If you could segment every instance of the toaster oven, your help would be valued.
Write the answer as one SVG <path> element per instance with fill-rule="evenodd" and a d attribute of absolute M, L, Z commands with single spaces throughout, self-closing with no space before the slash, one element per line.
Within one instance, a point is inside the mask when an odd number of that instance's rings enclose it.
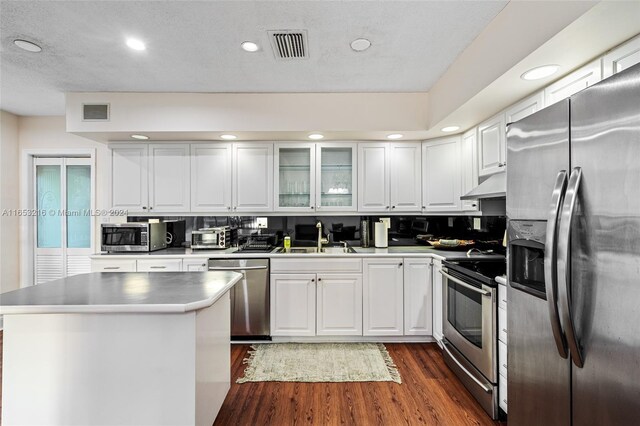
<path fill-rule="evenodd" d="M 226 249 L 231 247 L 234 242 L 237 241 L 237 229 L 226 226 L 220 227 L 205 228 L 192 231 L 191 249 L 199 250 Z"/>

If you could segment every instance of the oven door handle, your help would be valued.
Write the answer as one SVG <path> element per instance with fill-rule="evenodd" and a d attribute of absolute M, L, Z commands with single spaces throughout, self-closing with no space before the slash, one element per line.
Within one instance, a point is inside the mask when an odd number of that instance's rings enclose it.
<path fill-rule="evenodd" d="M 544 262 L 544 267 L 546 294 L 551 327 L 557 349 L 560 356 L 564 359 L 568 358 L 567 344 L 560 320 L 557 295 L 558 297 L 557 266 L 557 245 L 558 221 L 567 185 L 567 174 L 566 170 L 560 170 L 557 176 L 555 185 L 552 193 L 551 202 L 546 228 Z"/>
<path fill-rule="evenodd" d="M 446 278 L 468 289 L 481 294 L 484 296 L 491 296 L 492 293 L 483 289 L 480 289 L 474 286 L 468 284 L 450 275 L 442 270 L 439 270 L 440 274 L 444 276 Z"/>
<path fill-rule="evenodd" d="M 446 344 L 442 346 L 449 356 L 458 366 L 460 368 L 479 386 L 487 393 L 491 393 L 491 388 L 486 385 L 479 380 L 460 363 L 452 353 L 451 353 Z"/>

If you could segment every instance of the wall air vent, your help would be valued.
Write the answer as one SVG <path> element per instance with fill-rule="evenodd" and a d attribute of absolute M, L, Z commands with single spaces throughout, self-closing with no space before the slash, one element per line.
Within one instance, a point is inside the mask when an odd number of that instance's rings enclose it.
<path fill-rule="evenodd" d="M 268 31 L 275 57 L 280 60 L 305 59 L 309 58 L 308 51 L 307 34 L 306 30 L 275 30 L 273 31 Z"/>
<path fill-rule="evenodd" d="M 83 116 L 83 121 L 109 121 L 110 117 L 110 106 L 107 102 L 103 104 L 83 104 L 82 112 Z"/>

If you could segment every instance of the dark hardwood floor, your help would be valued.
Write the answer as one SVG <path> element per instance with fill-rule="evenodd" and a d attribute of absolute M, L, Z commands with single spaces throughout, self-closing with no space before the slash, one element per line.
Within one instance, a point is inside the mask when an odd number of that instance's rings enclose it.
<path fill-rule="evenodd" d="M 235 380 L 242 375 L 246 365 L 242 363 L 249 349 L 249 345 L 232 345 L 231 357 L 232 379 L 231 389 L 216 420 L 215 425 L 294 425 L 298 424 L 323 425 L 495 425 L 444 363 L 440 350 L 435 344 L 385 344 L 388 350 L 397 365 L 403 380 L 401 385 L 389 382 L 341 383 L 282 383 L 268 382 L 236 384 Z M 0 356 L 0 411 L 1 401 L 2 356 Z M 3 334 L 0 330 L 0 355 L 2 350 Z"/>
<path fill-rule="evenodd" d="M 403 381 L 401 385 L 389 382 L 341 383 L 287 383 L 267 382 L 236 384 L 235 380 L 241 376 L 246 366 L 241 362 L 247 355 L 249 345 L 232 345 L 231 357 L 232 373 L 231 389 L 216 420 L 215 425 L 294 425 L 298 424 L 325 425 L 497 425 L 491 420 L 444 363 L 440 350 L 436 344 L 385 344 L 398 367 Z"/>

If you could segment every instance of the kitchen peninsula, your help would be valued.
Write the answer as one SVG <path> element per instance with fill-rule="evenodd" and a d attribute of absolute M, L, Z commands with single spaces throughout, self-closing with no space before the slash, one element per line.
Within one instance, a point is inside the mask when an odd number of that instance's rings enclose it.
<path fill-rule="evenodd" d="M 182 273 L 97 273 L 78 275 L 2 294 L 0 301 L 0 314 L 4 315 L 2 418 L 3 424 L 156 424 L 212 424 L 230 387 L 230 314 L 229 291 L 243 276 L 234 272 L 186 272 Z"/>

